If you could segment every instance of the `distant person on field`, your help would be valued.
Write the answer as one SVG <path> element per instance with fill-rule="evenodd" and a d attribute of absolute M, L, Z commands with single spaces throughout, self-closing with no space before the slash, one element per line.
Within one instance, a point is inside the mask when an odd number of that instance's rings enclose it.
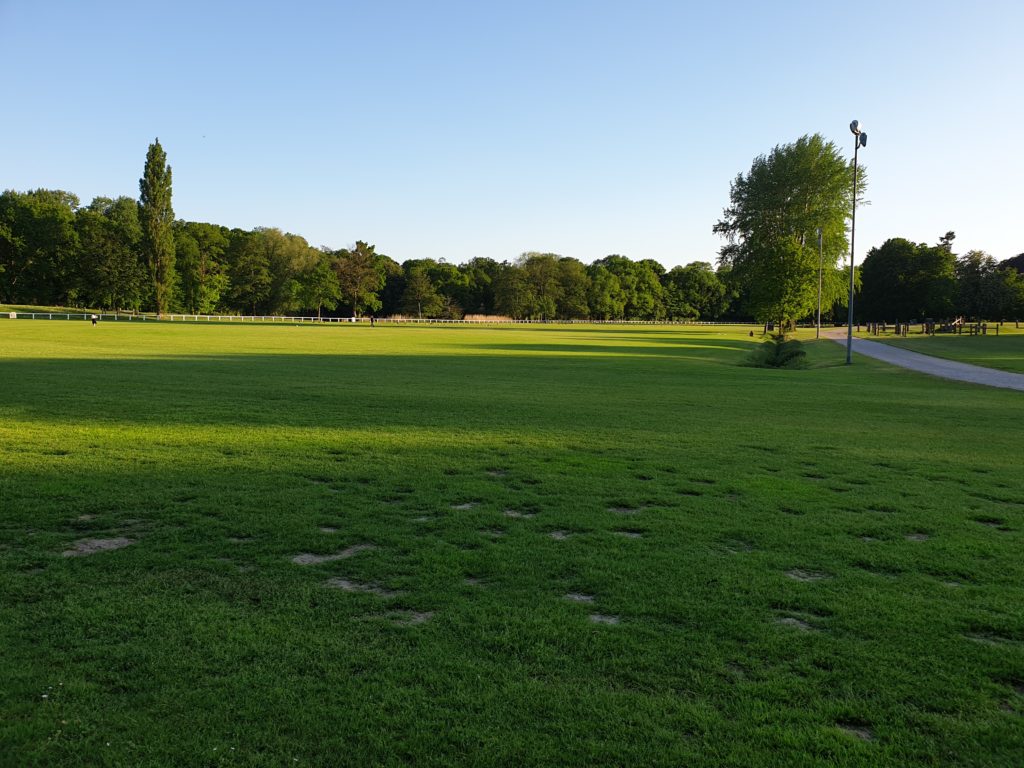
<path fill-rule="evenodd" d="M 91 323 L 94 327 L 95 326 L 97 325 L 98 317 L 96 314 L 92 314 L 91 317 Z"/>

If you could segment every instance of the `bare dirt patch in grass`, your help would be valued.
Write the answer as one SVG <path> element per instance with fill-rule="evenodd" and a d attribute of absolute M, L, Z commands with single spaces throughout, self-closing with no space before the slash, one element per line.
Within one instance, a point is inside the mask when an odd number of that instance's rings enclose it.
<path fill-rule="evenodd" d="M 465 503 L 453 504 L 450 507 L 454 510 L 463 511 L 467 511 L 473 509 L 477 506 L 477 502 L 463 502 Z"/>
<path fill-rule="evenodd" d="M 318 555 L 310 553 L 302 553 L 291 558 L 292 562 L 299 565 L 304 565 L 317 564 L 345 559 L 353 556 L 361 552 L 376 549 L 375 545 L 369 544 L 357 544 L 339 552 L 325 555 Z"/>
<path fill-rule="evenodd" d="M 1008 532 L 1011 530 L 1004 520 L 995 517 L 983 516 L 973 517 L 974 522 L 1004 532 Z"/>
<path fill-rule="evenodd" d="M 905 538 L 907 541 L 916 542 L 922 542 L 927 541 L 931 538 L 928 534 L 921 532 L 915 532 L 906 535 Z"/>
<path fill-rule="evenodd" d="M 847 722 L 839 722 L 835 725 L 840 731 L 852 737 L 868 742 L 876 740 L 872 729 L 863 724 Z"/>
<path fill-rule="evenodd" d="M 867 511 L 871 512 L 889 514 L 895 514 L 899 512 L 899 508 L 892 505 L 884 504 L 876 504 L 867 506 Z"/>
<path fill-rule="evenodd" d="M 644 507 L 636 507 L 628 505 L 616 505 L 608 507 L 608 511 L 618 514 L 625 515 L 633 515 L 642 511 Z"/>
<path fill-rule="evenodd" d="M 520 511 L 511 509 L 505 509 L 503 512 L 504 516 L 511 518 L 522 519 L 528 519 L 534 517 L 536 513 Z"/>
<path fill-rule="evenodd" d="M 486 470 L 486 471 L 489 476 L 497 478 L 502 478 L 508 476 L 509 474 L 508 470 L 501 468 L 490 468 Z"/>
<path fill-rule="evenodd" d="M 76 541 L 72 546 L 72 549 L 66 550 L 61 555 L 67 557 L 87 556 L 101 552 L 114 550 L 124 548 L 136 542 L 132 539 L 121 537 L 101 539 L 84 539 Z"/>
<path fill-rule="evenodd" d="M 807 622 L 801 619 L 791 616 L 776 618 L 777 623 L 788 627 L 792 627 L 807 632 L 815 631 L 815 628 Z"/>
<path fill-rule="evenodd" d="M 330 534 L 336 533 L 339 530 L 335 527 L 329 526 L 320 526 L 318 529 L 321 533 Z"/>
<path fill-rule="evenodd" d="M 636 529 L 624 529 L 612 531 L 614 534 L 620 536 L 633 539 L 638 539 L 643 538 L 644 532 Z"/>
<path fill-rule="evenodd" d="M 590 614 L 589 619 L 592 623 L 611 625 L 616 625 L 620 623 L 619 616 L 600 614 Z"/>
<path fill-rule="evenodd" d="M 400 592 L 386 589 L 378 585 L 370 583 L 361 583 L 341 578 L 332 578 L 326 582 L 326 586 L 349 592 L 367 593 L 383 597 L 394 597 L 400 595 Z"/>
<path fill-rule="evenodd" d="M 791 579 L 802 582 L 813 582 L 831 578 L 828 574 L 821 572 L 798 569 L 791 569 L 785 573 Z"/>
<path fill-rule="evenodd" d="M 815 625 L 815 622 L 823 621 L 826 617 L 812 612 L 804 611 L 794 611 L 790 610 L 782 613 L 774 620 L 779 624 L 789 627 L 808 632 L 820 631 L 820 627 Z"/>
<path fill-rule="evenodd" d="M 413 626 L 425 623 L 434 617 L 434 612 L 422 612 L 407 610 L 405 611 L 397 611 L 389 613 L 386 617 L 393 623 L 400 626 Z"/>
<path fill-rule="evenodd" d="M 1018 645 L 1020 642 L 1013 638 L 1005 636 L 997 631 L 985 630 L 979 630 L 963 634 L 966 639 L 979 644 L 996 647 L 1004 647 L 1010 645 Z"/>
<path fill-rule="evenodd" d="M 737 538 L 730 538 L 722 541 L 721 547 L 726 553 L 731 554 L 751 553 L 756 550 L 752 543 L 746 540 Z"/>
<path fill-rule="evenodd" d="M 549 533 L 549 536 L 553 539 L 559 541 L 563 541 L 567 539 L 574 534 L 567 531 L 557 530 Z"/>
<path fill-rule="evenodd" d="M 738 664 L 730 662 L 725 665 L 725 670 L 726 675 L 736 681 L 744 680 L 748 678 L 748 673 L 746 669 Z"/>
<path fill-rule="evenodd" d="M 581 593 L 572 592 L 567 594 L 563 597 L 571 602 L 584 603 L 593 603 L 596 598 L 592 595 Z"/>

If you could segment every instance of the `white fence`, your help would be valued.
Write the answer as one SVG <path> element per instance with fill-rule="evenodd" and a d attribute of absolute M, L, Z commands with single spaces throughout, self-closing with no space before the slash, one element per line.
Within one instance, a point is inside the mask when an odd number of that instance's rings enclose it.
<path fill-rule="evenodd" d="M 298 324 L 309 323 L 322 324 L 337 323 L 354 323 L 371 324 L 371 319 L 366 317 L 336 317 L 270 316 L 208 315 L 174 313 L 158 316 L 154 314 L 126 313 L 14 312 L 8 312 L 0 316 L 11 319 L 54 320 L 90 320 L 94 316 L 100 321 L 133 322 L 172 322 L 252 324 L 257 323 Z M 519 324 L 553 325 L 560 324 L 658 325 L 738 325 L 761 326 L 757 323 L 742 322 L 685 320 L 679 321 L 613 320 L 456 319 L 405 318 L 376 318 L 373 323 L 398 325 L 407 324 L 470 324 L 474 325 Z"/>

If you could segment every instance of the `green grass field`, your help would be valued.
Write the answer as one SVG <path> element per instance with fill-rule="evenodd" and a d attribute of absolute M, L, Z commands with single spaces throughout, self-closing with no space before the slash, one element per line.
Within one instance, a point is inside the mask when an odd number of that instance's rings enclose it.
<path fill-rule="evenodd" d="M 745 328 L 590 326 L 395 328 L 0 321 L 0 766 L 670 765 L 675 766 L 1021 766 L 1024 749 L 1024 488 L 1021 469 L 1024 399 L 1020 393 L 945 382 L 860 358 L 849 368 L 838 343 L 810 344 L 807 371 L 771 371 L 738 366 L 753 342 Z M 78 555 L 100 540 L 123 548 Z"/>
<path fill-rule="evenodd" d="M 875 336 L 860 334 L 863 338 L 880 341 L 924 354 L 1020 373 L 1024 373 L 1024 329 L 1017 329 L 1012 323 L 1004 325 L 996 337 L 993 325 L 986 336 L 954 335 L 938 334 L 934 336 L 911 334 L 906 337 L 896 337 L 891 334 Z"/>

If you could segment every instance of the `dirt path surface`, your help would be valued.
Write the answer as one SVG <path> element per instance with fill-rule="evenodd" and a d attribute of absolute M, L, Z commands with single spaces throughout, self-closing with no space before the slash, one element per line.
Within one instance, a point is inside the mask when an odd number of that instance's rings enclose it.
<path fill-rule="evenodd" d="M 892 346 L 854 337 L 852 346 L 853 352 L 897 366 L 943 378 L 994 387 L 1024 391 L 1024 374 L 1008 372 L 930 356 Z M 845 346 L 847 338 L 847 329 L 835 329 L 823 332 L 823 336 Z"/>

